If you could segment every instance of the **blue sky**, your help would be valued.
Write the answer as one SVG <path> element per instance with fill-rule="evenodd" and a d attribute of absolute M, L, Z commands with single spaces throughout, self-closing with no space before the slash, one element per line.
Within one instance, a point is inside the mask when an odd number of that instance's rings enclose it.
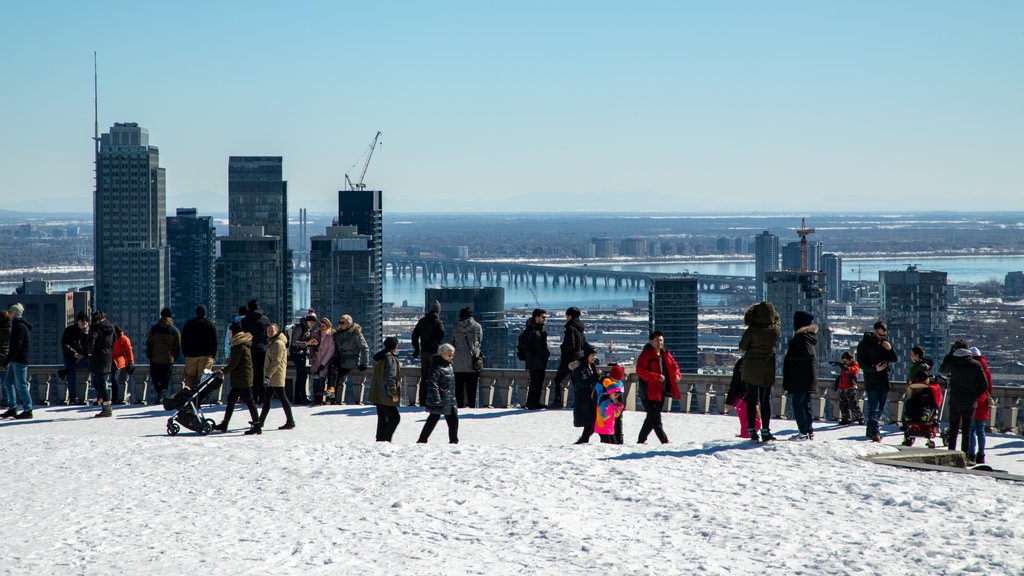
<path fill-rule="evenodd" d="M 8 0 L 0 4 L 0 176 L 4 207 L 23 210 L 92 209 L 93 50 L 99 54 L 100 132 L 115 122 L 137 122 L 148 129 L 167 172 L 168 209 L 194 205 L 206 213 L 226 212 L 227 164 L 229 155 L 283 155 L 291 209 L 334 212 L 346 172 L 355 177 L 375 132 L 383 133 L 364 182 L 385 191 L 386 211 L 640 211 L 713 212 L 858 210 L 1024 210 L 1024 1 L 695 2 L 676 1 L 358 2 L 72 2 Z"/>

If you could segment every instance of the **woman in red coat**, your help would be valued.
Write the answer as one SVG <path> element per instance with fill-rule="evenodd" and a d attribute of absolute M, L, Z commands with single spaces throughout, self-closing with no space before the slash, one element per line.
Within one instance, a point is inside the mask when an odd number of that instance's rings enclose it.
<path fill-rule="evenodd" d="M 664 348 L 664 335 L 659 331 L 652 331 L 649 336 L 649 343 L 645 346 L 637 360 L 636 372 L 640 380 L 638 390 L 646 415 L 639 434 L 638 443 L 645 444 L 650 433 L 653 430 L 663 445 L 669 442 L 662 425 L 661 411 L 666 397 L 680 399 L 679 383 L 681 376 L 680 368 L 669 351 Z"/>

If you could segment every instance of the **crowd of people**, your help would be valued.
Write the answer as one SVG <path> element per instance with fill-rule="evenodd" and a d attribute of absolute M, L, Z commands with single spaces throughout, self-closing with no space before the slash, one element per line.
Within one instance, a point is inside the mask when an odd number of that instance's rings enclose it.
<path fill-rule="evenodd" d="M 245 434 L 261 434 L 276 397 L 284 413 L 283 431 L 296 427 L 292 404 L 342 404 L 348 379 L 370 368 L 370 348 L 359 325 L 348 315 L 341 316 L 336 326 L 311 310 L 286 333 L 262 313 L 258 300 L 242 305 L 227 330 L 226 365 L 213 369 L 219 343 L 217 329 L 200 305 L 179 332 L 170 309 L 164 308 L 146 336 L 145 352 L 158 403 L 171 393 L 172 365 L 184 359 L 183 387 L 186 394 L 204 378 L 227 376 L 228 388 L 224 417 L 213 429 L 226 432 L 237 402 L 245 403 L 251 419 Z M 524 409 L 561 409 L 567 402 L 573 405 L 573 425 L 583 430 L 576 444 L 587 443 L 596 432 L 605 443 L 622 443 L 623 368 L 614 364 L 606 374 L 596 364 L 597 350 L 587 341 L 579 307 L 567 308 L 558 368 L 550 383 L 549 404 L 541 404 L 549 356 L 546 309 L 534 309 L 517 341 L 516 353 L 530 375 Z M 450 443 L 458 443 L 458 408 L 476 407 L 479 372 L 483 369 L 482 330 L 469 307 L 461 309 L 448 341 L 436 300 L 412 330 L 412 357 L 421 359 L 421 379 L 416 402 L 429 413 L 418 440 L 426 444 L 440 418 L 445 418 Z M 66 383 L 68 404 L 85 404 L 88 394 L 78 385 L 78 370 L 89 370 L 100 418 L 113 416 L 113 406 L 129 401 L 128 380 L 136 368 L 132 340 L 100 310 L 91 315 L 82 311 L 60 336 L 64 363 L 57 375 Z M 755 442 L 771 442 L 771 393 L 777 379 L 776 346 L 782 335 L 782 321 L 771 302 L 759 302 L 745 310 L 741 351 L 724 404 L 735 409 L 741 423 L 739 436 Z M 880 320 L 863 336 L 854 353 L 843 351 L 835 384 L 841 425 L 864 424 L 866 438 L 880 443 L 879 419 L 889 400 L 892 365 L 900 359 L 887 337 L 887 324 Z M 985 431 L 991 408 L 992 379 L 983 355 L 965 340 L 957 340 L 940 365 L 939 372 L 948 375 L 948 448 L 959 446 L 971 462 L 985 463 Z M 637 398 L 645 415 L 636 442 L 644 445 L 652 432 L 663 445 L 670 442 L 661 421 L 665 403 L 680 399 L 682 374 L 660 331 L 652 331 L 636 362 Z M 790 440 L 802 441 L 814 438 L 811 396 L 818 383 L 817 331 L 812 313 L 796 311 L 781 371 L 798 431 Z M 24 306 L 16 303 L 0 313 L 0 366 L 2 370 L 3 418 L 29 419 L 33 417 L 27 377 L 31 325 L 24 319 Z M 399 423 L 403 382 L 396 337 L 388 337 L 372 359 L 372 374 L 367 396 L 378 412 L 377 441 L 390 442 Z M 908 387 L 931 381 L 934 363 L 919 345 L 911 348 Z M 295 366 L 295 380 L 289 392 L 285 375 L 289 361 Z M 864 411 L 858 403 L 858 380 L 863 377 Z"/>

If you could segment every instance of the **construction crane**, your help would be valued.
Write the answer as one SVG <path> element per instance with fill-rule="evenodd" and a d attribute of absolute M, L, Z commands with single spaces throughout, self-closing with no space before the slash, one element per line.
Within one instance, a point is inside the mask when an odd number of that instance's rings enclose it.
<path fill-rule="evenodd" d="M 378 131 L 368 149 L 365 162 L 364 161 L 358 181 L 354 183 L 350 180 L 348 172 L 345 175 L 345 181 L 348 190 L 364 190 L 365 188 L 363 181 L 371 159 L 375 148 L 381 135 L 381 131 Z M 350 169 L 354 168 L 360 162 L 356 161 Z"/>
<path fill-rule="evenodd" d="M 801 218 L 801 227 L 797 231 L 797 233 L 800 237 L 800 245 L 801 263 L 800 272 L 807 272 L 807 235 L 815 233 L 815 228 L 807 228 L 805 224 L 805 218 Z"/>

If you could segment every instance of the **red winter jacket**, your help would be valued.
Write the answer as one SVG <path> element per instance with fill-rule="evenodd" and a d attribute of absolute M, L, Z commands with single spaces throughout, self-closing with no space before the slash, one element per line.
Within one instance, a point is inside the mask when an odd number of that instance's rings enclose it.
<path fill-rule="evenodd" d="M 979 361 L 985 374 L 988 385 L 987 392 L 981 395 L 977 399 L 977 405 L 974 416 L 974 420 L 989 420 L 990 416 L 990 407 L 988 403 L 988 399 L 992 392 L 992 376 L 985 357 L 983 356 L 973 357 Z"/>
<path fill-rule="evenodd" d="M 127 334 L 124 334 L 115 340 L 112 347 L 112 355 L 113 363 L 117 370 L 122 370 L 128 365 L 134 365 L 134 356 L 131 342 Z"/>
<path fill-rule="evenodd" d="M 675 399 L 680 399 L 679 385 L 681 373 L 678 365 L 668 350 L 662 349 L 660 357 L 651 345 L 647 343 L 637 360 L 636 372 L 641 381 L 641 384 L 646 386 L 645 390 L 641 389 L 640 392 L 645 394 L 646 399 L 657 402 L 663 400 L 663 392 L 665 384 L 658 379 L 662 372 L 662 357 L 667 368 L 666 380 L 670 394 Z"/>

